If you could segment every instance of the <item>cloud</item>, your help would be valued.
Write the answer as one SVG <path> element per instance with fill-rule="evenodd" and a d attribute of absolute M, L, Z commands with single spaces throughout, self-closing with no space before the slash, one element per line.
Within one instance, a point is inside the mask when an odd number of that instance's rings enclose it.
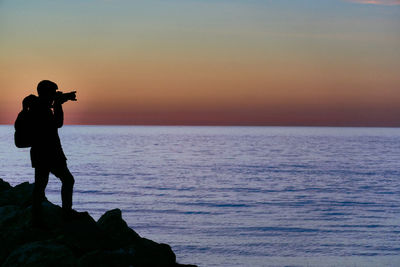
<path fill-rule="evenodd" d="M 346 1 L 362 4 L 380 5 L 385 5 L 389 6 L 400 5 L 400 0 L 348 0 Z"/>

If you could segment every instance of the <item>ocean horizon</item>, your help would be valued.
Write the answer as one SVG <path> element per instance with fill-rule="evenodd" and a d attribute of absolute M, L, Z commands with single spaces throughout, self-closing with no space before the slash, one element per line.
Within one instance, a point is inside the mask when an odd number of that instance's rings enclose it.
<path fill-rule="evenodd" d="M 400 128 L 380 127 L 215 126 L 133 126 L 65 125 L 59 132 L 69 167 L 76 180 L 74 190 L 74 208 L 80 211 L 88 211 L 96 220 L 109 209 L 119 208 L 128 225 L 142 236 L 158 242 L 170 244 L 177 257 L 177 262 L 196 264 L 200 266 L 398 266 L 400 259 Z M 0 125 L 0 177 L 14 186 L 21 182 L 34 182 L 28 149 L 19 149 L 14 146 L 12 125 Z M 60 189 L 61 181 L 51 175 L 46 192 L 47 199 L 56 204 L 61 205 Z"/>

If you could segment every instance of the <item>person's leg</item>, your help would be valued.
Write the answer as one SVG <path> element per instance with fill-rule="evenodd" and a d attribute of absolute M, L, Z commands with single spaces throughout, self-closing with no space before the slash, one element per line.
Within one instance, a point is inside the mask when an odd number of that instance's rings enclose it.
<path fill-rule="evenodd" d="M 62 204 L 62 208 L 65 210 L 71 210 L 72 208 L 72 199 L 73 191 L 74 179 L 67 166 L 65 164 L 65 166 L 53 168 L 51 169 L 51 173 L 53 173 L 56 177 L 60 179 L 62 183 L 61 194 Z"/>
<path fill-rule="evenodd" d="M 32 212 L 33 220 L 36 222 L 41 219 L 42 214 L 41 213 L 41 204 L 42 202 L 45 198 L 45 189 L 47 185 L 49 177 L 49 170 L 46 168 L 35 167 L 35 180 L 33 193 L 32 208 Z"/>

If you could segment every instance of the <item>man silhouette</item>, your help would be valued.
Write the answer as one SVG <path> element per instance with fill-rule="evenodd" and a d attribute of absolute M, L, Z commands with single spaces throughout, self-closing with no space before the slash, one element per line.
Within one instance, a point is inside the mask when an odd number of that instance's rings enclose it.
<path fill-rule="evenodd" d="M 47 185 L 50 172 L 62 181 L 61 193 L 62 203 L 62 209 L 65 216 L 69 217 L 78 213 L 72 209 L 72 199 L 74 179 L 67 166 L 66 159 L 63 151 L 58 133 L 58 128 L 62 128 L 64 119 L 62 104 L 69 100 L 64 98 L 57 92 L 58 88 L 57 84 L 48 80 L 43 80 L 37 85 L 38 98 L 34 101 L 30 101 L 32 116 L 33 129 L 32 138 L 32 146 L 30 151 L 32 166 L 35 170 L 35 179 L 32 210 L 33 214 L 33 224 L 38 225 L 42 225 L 42 214 L 41 203 L 45 198 L 45 189 Z"/>

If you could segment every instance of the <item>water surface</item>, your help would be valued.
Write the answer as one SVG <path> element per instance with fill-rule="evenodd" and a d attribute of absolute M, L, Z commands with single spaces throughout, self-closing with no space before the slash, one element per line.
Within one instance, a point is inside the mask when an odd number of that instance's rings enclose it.
<path fill-rule="evenodd" d="M 65 126 L 59 131 L 70 169 L 75 177 L 74 207 L 79 210 L 88 210 L 97 220 L 107 209 L 120 208 L 127 223 L 142 236 L 170 244 L 177 255 L 178 261 L 206 266 L 398 266 L 400 258 L 400 128 L 232 127 L 167 127 L 145 126 Z M 26 181 L 33 182 L 33 170 L 30 166 L 29 150 L 15 148 L 13 144 L 13 127 L 0 126 L 0 177 L 14 185 Z M 60 204 L 60 182 L 52 175 L 46 192 L 50 201 Z"/>

